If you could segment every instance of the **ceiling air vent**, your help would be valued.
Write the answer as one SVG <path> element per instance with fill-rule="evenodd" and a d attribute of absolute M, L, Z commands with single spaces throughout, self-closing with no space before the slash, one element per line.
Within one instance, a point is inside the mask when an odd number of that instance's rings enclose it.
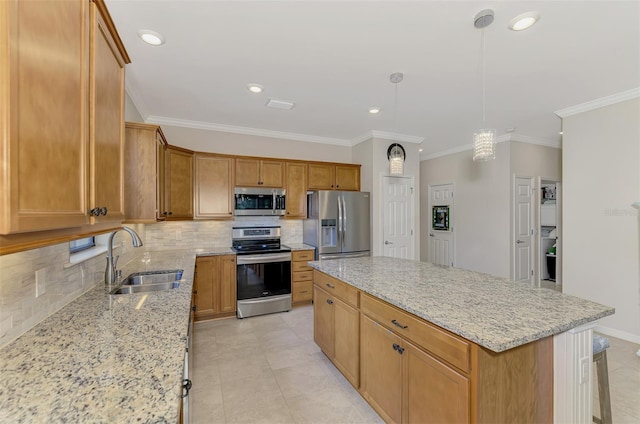
<path fill-rule="evenodd" d="M 269 99 L 268 103 L 267 101 L 267 106 L 273 108 L 286 110 L 290 110 L 293 108 L 294 104 L 293 102 L 283 100 Z"/>

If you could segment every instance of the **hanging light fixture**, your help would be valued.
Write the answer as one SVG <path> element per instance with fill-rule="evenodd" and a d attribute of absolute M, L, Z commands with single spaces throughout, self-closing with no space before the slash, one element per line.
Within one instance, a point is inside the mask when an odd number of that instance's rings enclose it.
<path fill-rule="evenodd" d="M 496 131 L 493 129 L 482 129 L 474 133 L 473 156 L 473 161 L 486 161 L 495 158 L 495 145 Z M 485 127 L 485 107 L 486 101 L 485 64 L 486 60 L 485 55 L 485 28 L 493 22 L 494 18 L 494 12 L 490 9 L 485 9 L 476 14 L 474 21 L 474 26 L 482 30 L 482 126 Z"/>
<path fill-rule="evenodd" d="M 402 176 L 403 172 L 405 157 L 405 149 L 398 143 L 393 143 L 388 147 L 387 155 L 389 162 L 389 174 L 392 176 Z M 398 85 L 403 79 L 403 73 L 394 73 L 390 75 L 390 81 L 395 84 L 395 126 L 397 132 L 397 121 L 398 99 Z"/>

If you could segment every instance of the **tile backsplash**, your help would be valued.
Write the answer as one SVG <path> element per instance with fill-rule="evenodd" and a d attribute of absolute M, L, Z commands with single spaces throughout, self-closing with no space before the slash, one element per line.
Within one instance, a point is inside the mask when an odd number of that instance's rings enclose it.
<path fill-rule="evenodd" d="M 37 249 L 0 256 L 0 349 L 87 291 L 103 283 L 106 261 L 104 253 L 75 265 L 69 264 L 69 243 L 66 242 Z M 280 225 L 282 230 L 282 243 L 302 243 L 302 220 L 287 220 L 269 217 L 243 217 L 233 221 L 176 221 L 151 224 L 141 224 L 131 225 L 144 241 L 144 250 L 161 250 L 231 246 L 231 231 L 233 226 L 258 225 Z M 134 249 L 131 244 L 130 236 L 121 230 L 116 236 L 114 253 L 121 256 L 117 267 L 122 268 L 140 253 L 140 249 Z M 44 293 L 36 298 L 36 271 L 44 284 Z"/>

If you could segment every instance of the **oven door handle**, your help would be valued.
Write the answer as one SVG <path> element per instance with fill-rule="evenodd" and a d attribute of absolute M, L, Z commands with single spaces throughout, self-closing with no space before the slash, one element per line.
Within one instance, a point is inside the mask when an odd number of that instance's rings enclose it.
<path fill-rule="evenodd" d="M 291 261 L 291 253 L 277 253 L 273 254 L 266 254 L 244 255 L 237 255 L 237 265 L 257 264 L 264 263 L 284 262 Z"/>

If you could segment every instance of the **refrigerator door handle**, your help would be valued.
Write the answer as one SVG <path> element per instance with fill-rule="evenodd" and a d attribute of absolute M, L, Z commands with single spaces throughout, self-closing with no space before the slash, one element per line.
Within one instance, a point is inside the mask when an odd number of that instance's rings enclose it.
<path fill-rule="evenodd" d="M 343 210 L 341 200 L 342 200 L 340 195 L 338 193 L 337 201 L 338 205 L 338 226 L 337 230 L 338 236 L 338 243 L 337 243 L 340 248 L 341 252 L 342 251 L 343 243 Z"/>
<path fill-rule="evenodd" d="M 342 207 L 343 223 L 342 228 L 343 234 L 341 248 L 344 253 L 345 248 L 344 246 L 345 240 L 345 236 L 348 228 L 347 223 L 348 225 L 348 219 L 347 214 L 346 203 L 343 195 L 342 197 L 342 194 L 339 198 L 342 203 Z"/>

